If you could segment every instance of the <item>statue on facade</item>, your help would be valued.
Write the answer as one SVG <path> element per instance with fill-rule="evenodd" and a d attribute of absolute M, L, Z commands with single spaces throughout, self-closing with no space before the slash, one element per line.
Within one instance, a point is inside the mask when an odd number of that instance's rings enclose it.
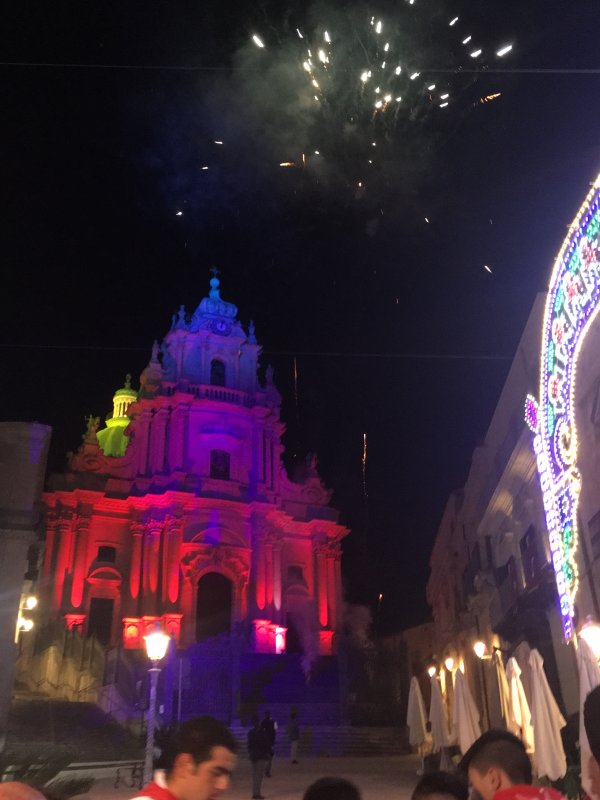
<path fill-rule="evenodd" d="M 84 418 L 87 426 L 85 432 L 81 438 L 85 441 L 95 441 L 97 432 L 100 424 L 100 417 L 95 417 L 90 414 L 88 417 Z"/>

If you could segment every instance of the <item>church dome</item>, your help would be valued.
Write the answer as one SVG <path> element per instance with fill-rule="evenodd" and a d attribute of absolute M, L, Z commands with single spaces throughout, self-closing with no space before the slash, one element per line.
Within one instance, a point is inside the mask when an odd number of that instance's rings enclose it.
<path fill-rule="evenodd" d="M 128 407 L 139 398 L 137 392 L 131 388 L 131 375 L 127 374 L 124 386 L 116 391 L 113 397 L 113 414 L 107 418 L 105 428 L 97 432 L 97 438 L 104 455 L 112 457 L 120 457 L 125 454 L 129 440 L 125 434 L 125 430 L 129 424 L 130 420 L 126 413 Z"/>

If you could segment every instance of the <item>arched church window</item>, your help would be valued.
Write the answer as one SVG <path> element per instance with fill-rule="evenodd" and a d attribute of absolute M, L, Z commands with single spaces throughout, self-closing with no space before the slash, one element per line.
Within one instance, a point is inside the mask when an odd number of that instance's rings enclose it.
<path fill-rule="evenodd" d="M 102 562 L 115 563 L 116 559 L 116 548 L 111 546 L 107 546 L 101 545 L 98 549 L 96 560 Z"/>
<path fill-rule="evenodd" d="M 210 456 L 210 477 L 219 480 L 230 480 L 230 455 L 227 451 L 219 450 L 212 450 Z"/>
<path fill-rule="evenodd" d="M 218 359 L 214 359 L 211 361 L 210 378 L 210 384 L 216 386 L 226 386 L 226 370 L 224 362 Z"/>

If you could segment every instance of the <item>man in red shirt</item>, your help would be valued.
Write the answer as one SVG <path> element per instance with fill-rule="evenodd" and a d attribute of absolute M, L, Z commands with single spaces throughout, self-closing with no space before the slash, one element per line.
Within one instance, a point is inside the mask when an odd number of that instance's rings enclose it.
<path fill-rule="evenodd" d="M 135 800 L 217 800 L 229 788 L 231 776 L 236 764 L 236 741 L 226 726 L 211 717 L 206 716 L 192 719 L 180 726 L 169 742 L 161 759 L 165 769 L 156 771 L 153 780 L 135 796 Z"/>
<path fill-rule="evenodd" d="M 532 786 L 532 769 L 531 762 L 522 741 L 507 731 L 501 730 L 490 730 L 481 736 L 466 753 L 461 762 L 461 768 L 467 772 L 472 790 L 484 800 L 565 800 L 559 792 L 551 788 Z"/>

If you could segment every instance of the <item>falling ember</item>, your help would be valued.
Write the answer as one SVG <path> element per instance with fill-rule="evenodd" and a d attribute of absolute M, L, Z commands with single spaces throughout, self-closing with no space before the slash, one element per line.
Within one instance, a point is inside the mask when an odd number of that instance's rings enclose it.
<path fill-rule="evenodd" d="M 375 103 L 374 105 L 376 109 L 381 109 L 383 106 L 382 100 L 381 102 L 380 100 L 376 102 Z"/>
<path fill-rule="evenodd" d="M 486 96 L 479 99 L 479 103 L 481 104 L 485 104 L 486 103 L 491 102 L 501 96 L 502 92 L 498 92 L 498 93 L 491 94 Z"/>
<path fill-rule="evenodd" d="M 282 162 L 278 165 L 281 167 L 294 167 L 296 166 L 295 162 Z"/>
<path fill-rule="evenodd" d="M 462 41 L 462 44 L 465 45 L 469 43 L 471 41 L 472 37 L 473 36 L 469 35 Z"/>
<path fill-rule="evenodd" d="M 441 94 L 440 99 L 444 100 L 448 98 L 450 94 L 446 93 L 442 95 Z"/>
<path fill-rule="evenodd" d="M 326 43 L 331 43 L 331 41 L 329 33 L 326 30 L 324 33 L 324 39 Z"/>
<path fill-rule="evenodd" d="M 427 224 L 428 222 L 428 225 L 430 221 L 429 220 L 427 217 L 424 218 Z"/>
<path fill-rule="evenodd" d="M 299 38 L 302 39 L 304 38 L 302 34 L 298 28 L 296 30 Z"/>
<path fill-rule="evenodd" d="M 328 63 L 328 58 L 324 50 L 320 49 L 318 52 L 318 56 L 319 60 L 323 63 Z"/>
<path fill-rule="evenodd" d="M 299 421 L 299 410 L 298 387 L 298 374 L 297 359 L 298 358 L 294 357 L 294 393 L 296 409 L 296 416 Z"/>
<path fill-rule="evenodd" d="M 367 71 L 363 71 L 361 74 L 360 78 L 363 83 L 365 83 L 367 82 L 369 78 L 369 74 Z"/>
<path fill-rule="evenodd" d="M 492 270 L 488 265 L 484 265 L 484 268 L 488 273 L 493 274 Z"/>
<path fill-rule="evenodd" d="M 436 84 L 432 84 L 427 87 L 428 91 L 432 91 L 435 90 L 436 86 Z"/>
<path fill-rule="evenodd" d="M 449 26 L 451 27 L 455 25 L 459 18 L 458 16 L 457 16 L 450 21 Z"/>
<path fill-rule="evenodd" d="M 415 80 L 420 74 L 420 72 L 416 72 L 410 75 L 410 80 Z"/>
<path fill-rule="evenodd" d="M 378 21 L 375 27 L 376 33 L 379 34 L 382 32 L 382 22 L 380 21 Z"/>
<path fill-rule="evenodd" d="M 401 66 L 400 65 L 396 67 L 395 72 L 396 75 L 400 75 L 402 70 Z"/>
<path fill-rule="evenodd" d="M 217 145 L 223 145 L 223 141 L 217 140 L 216 140 L 213 142 Z"/>
<path fill-rule="evenodd" d="M 200 168 L 204 171 L 205 171 L 209 169 L 209 167 L 205 165 Z"/>
<path fill-rule="evenodd" d="M 389 94 L 388 94 L 384 96 L 384 101 L 387 103 L 391 102 L 392 96 Z"/>
<path fill-rule="evenodd" d="M 388 41 L 384 46 L 384 52 L 388 52 L 390 48 L 390 45 Z"/>
<path fill-rule="evenodd" d="M 498 51 L 497 51 L 496 55 L 499 57 L 503 56 L 512 50 L 513 45 L 506 45 Z"/>
<path fill-rule="evenodd" d="M 364 497 L 367 498 L 368 497 L 366 480 L 367 454 L 367 434 L 366 431 L 363 435 L 363 444 L 362 467 L 363 493 Z"/>
<path fill-rule="evenodd" d="M 446 101 L 440 104 L 440 108 L 444 108 L 448 106 L 448 101 Z"/>
<path fill-rule="evenodd" d="M 260 37 L 255 34 L 252 37 L 253 42 L 260 48 L 264 48 L 265 46 Z"/>
<path fill-rule="evenodd" d="M 476 50 L 470 53 L 470 57 L 472 58 L 476 58 L 480 56 L 482 52 L 481 48 Z"/>
<path fill-rule="evenodd" d="M 182 216 L 183 214 L 183 212 L 181 211 L 177 211 L 176 214 L 176 216 Z"/>
<path fill-rule="evenodd" d="M 303 67 L 306 71 L 310 73 L 311 72 L 311 68 L 310 64 L 306 61 L 303 62 Z"/>

